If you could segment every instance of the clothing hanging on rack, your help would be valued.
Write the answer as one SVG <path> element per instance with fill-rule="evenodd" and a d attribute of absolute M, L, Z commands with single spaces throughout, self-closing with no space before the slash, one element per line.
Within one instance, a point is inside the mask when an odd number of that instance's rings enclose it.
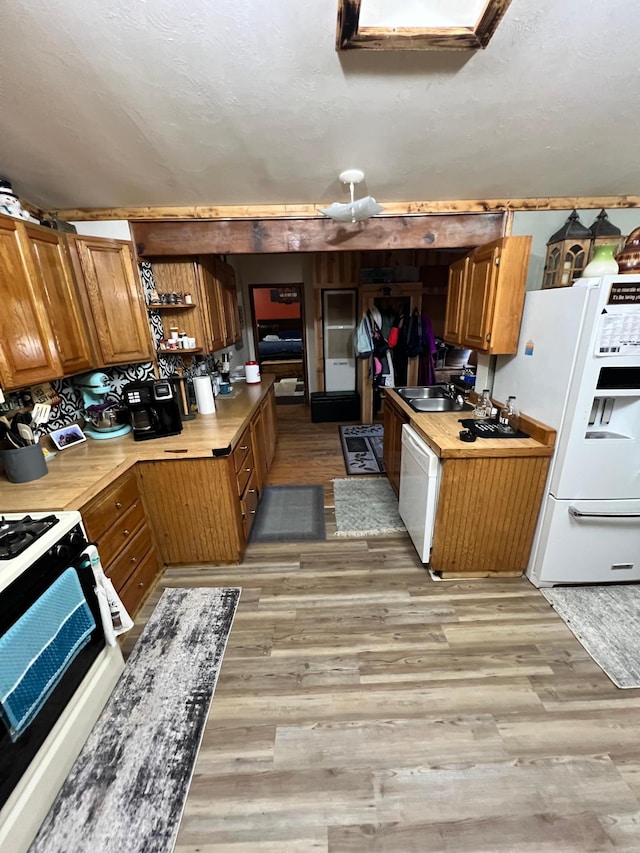
<path fill-rule="evenodd" d="M 419 359 L 418 370 L 418 383 L 422 385 L 431 385 L 436 383 L 435 364 L 434 360 L 437 348 L 430 318 L 424 311 L 421 317 L 423 349 Z"/>

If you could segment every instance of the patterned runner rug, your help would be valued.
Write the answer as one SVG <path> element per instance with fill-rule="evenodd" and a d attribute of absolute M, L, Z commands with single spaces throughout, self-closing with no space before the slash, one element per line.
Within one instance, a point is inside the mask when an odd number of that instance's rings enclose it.
<path fill-rule="evenodd" d="M 339 426 L 341 444 L 346 470 L 348 475 L 371 474 L 380 474 L 385 472 L 383 461 L 383 424 L 366 424 L 364 425 L 343 425 Z"/>
<path fill-rule="evenodd" d="M 240 595 L 238 588 L 166 589 L 139 638 L 114 691 L 79 756 L 30 849 L 30 853 L 169 853 L 174 847 L 194 767 L 226 645 Z"/>
<path fill-rule="evenodd" d="M 640 687 L 640 653 L 638 649 L 638 638 L 640 634 L 640 584 L 603 584 L 596 586 L 555 587 L 540 590 L 589 654 L 613 682 L 620 688 L 631 688 Z"/>

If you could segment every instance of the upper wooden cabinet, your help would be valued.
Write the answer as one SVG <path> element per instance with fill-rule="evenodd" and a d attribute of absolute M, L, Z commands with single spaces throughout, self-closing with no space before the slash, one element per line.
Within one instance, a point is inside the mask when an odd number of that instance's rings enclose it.
<path fill-rule="evenodd" d="M 26 224 L 23 231 L 25 243 L 43 290 L 48 314 L 55 340 L 57 350 L 65 376 L 91 369 L 94 364 L 94 357 L 91 346 L 86 322 L 73 272 L 62 237 L 58 232 L 31 224 Z"/>
<path fill-rule="evenodd" d="M 526 286 L 526 277 L 531 245 L 531 236 L 518 236 L 502 238 L 480 247 L 450 267 L 444 339 L 449 343 L 478 350 L 490 354 L 511 354 L 516 352 Z"/>
<path fill-rule="evenodd" d="M 33 256 L 26 232 L 26 224 L 22 220 L 0 216 L 0 292 L 2 296 L 2 309 L 0 313 L 0 381 L 5 391 L 62 377 L 63 369 L 57 348 L 48 307 L 45 286 Z"/>
<path fill-rule="evenodd" d="M 169 328 L 175 324 L 189 336 L 195 338 L 197 347 L 211 353 L 232 345 L 241 339 L 237 293 L 233 268 L 216 256 L 155 257 L 151 259 L 153 274 L 158 293 L 191 293 L 194 309 L 188 310 L 181 306 L 174 310 L 172 306 L 161 307 L 165 335 L 169 337 Z"/>
<path fill-rule="evenodd" d="M 131 243 L 125 241 L 79 236 L 69 236 L 69 247 L 74 264 L 83 282 L 89 309 L 89 324 L 93 327 L 99 367 L 153 360 L 154 356 L 150 330 L 142 287 L 137 270 L 133 261 Z"/>

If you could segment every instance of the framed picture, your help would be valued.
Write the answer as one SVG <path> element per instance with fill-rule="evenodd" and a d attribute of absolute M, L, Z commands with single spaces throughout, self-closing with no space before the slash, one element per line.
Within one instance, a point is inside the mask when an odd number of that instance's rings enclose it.
<path fill-rule="evenodd" d="M 85 442 L 86 438 L 79 426 L 74 425 L 56 430 L 50 433 L 50 437 L 58 450 L 63 450 L 78 443 Z"/>

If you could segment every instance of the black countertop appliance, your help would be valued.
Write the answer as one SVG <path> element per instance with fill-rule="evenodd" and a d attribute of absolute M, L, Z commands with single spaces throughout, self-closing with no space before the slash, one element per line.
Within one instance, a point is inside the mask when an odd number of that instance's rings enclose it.
<path fill-rule="evenodd" d="M 180 410 L 171 381 L 166 380 L 150 380 L 129 383 L 123 387 L 122 392 L 123 401 L 128 411 L 135 441 L 145 440 L 179 434 L 182 430 L 182 423 Z"/>

